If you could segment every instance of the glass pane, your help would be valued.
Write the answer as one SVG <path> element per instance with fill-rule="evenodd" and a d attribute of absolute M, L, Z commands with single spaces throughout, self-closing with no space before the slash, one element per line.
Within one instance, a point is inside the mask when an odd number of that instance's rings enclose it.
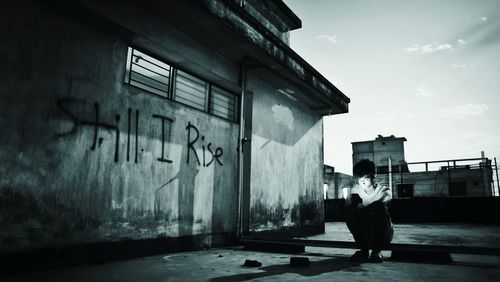
<path fill-rule="evenodd" d="M 212 89 L 212 98 L 210 108 L 212 114 L 231 120 L 235 120 L 235 97 L 233 94 L 222 89 L 214 86 Z"/>
<path fill-rule="evenodd" d="M 167 64 L 161 61 L 143 53 L 139 51 L 134 49 L 133 51 L 133 55 L 150 63 L 150 64 L 154 64 L 158 67 L 165 69 L 170 69 L 170 66 Z M 141 61 L 140 59 L 139 61 Z M 137 64 L 137 61 L 136 62 Z"/>
<path fill-rule="evenodd" d="M 175 89 L 175 95 L 174 100 L 175 100 L 193 107 L 202 110 L 206 110 L 207 92 L 207 83 L 204 81 L 184 72 L 180 70 L 177 70 Z"/>
<path fill-rule="evenodd" d="M 170 71 L 170 67 L 169 65 L 139 51 L 129 47 L 127 59 L 127 65 L 125 81 L 129 84 L 164 97 L 168 97 Z"/>

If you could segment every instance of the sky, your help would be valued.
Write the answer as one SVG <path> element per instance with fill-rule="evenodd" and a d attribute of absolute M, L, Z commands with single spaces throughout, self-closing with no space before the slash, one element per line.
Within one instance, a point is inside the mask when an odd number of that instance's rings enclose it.
<path fill-rule="evenodd" d="M 290 32 L 290 47 L 351 99 L 349 113 L 324 117 L 324 164 L 335 166 L 335 172 L 352 173 L 352 149 L 351 142 L 373 140 L 379 135 L 405 137 L 405 157 L 407 162 L 470 158 L 479 158 L 483 150 L 488 158 L 500 157 L 500 45 L 500 0 L 426 0 L 412 1 L 390 0 L 285 0 L 285 2 L 302 21 L 302 28 Z"/>

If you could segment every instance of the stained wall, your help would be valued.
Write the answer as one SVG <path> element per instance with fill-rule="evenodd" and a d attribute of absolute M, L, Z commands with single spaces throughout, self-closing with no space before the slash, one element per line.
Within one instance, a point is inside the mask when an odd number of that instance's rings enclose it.
<path fill-rule="evenodd" d="M 24 1 L 17 3 L 5 2 L 1 4 L 2 63 L 0 69 L 2 80 L 0 87 L 0 153 L 2 162 L 0 168 L 0 250 L 9 252 L 40 247 L 99 241 L 189 236 L 203 234 L 234 233 L 236 226 L 237 194 L 237 146 L 238 124 L 162 98 L 124 83 L 125 66 L 129 42 L 118 36 L 100 31 L 60 15 L 44 6 Z M 210 54 L 201 54 L 197 58 L 210 57 Z"/>

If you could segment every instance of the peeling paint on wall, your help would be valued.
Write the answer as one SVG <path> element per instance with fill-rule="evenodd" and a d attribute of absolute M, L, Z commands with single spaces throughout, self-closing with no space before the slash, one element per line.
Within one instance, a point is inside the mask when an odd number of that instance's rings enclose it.
<path fill-rule="evenodd" d="M 282 124 L 286 126 L 291 130 L 293 130 L 294 120 L 293 114 L 291 110 L 287 107 L 280 104 L 279 104 L 272 106 L 271 111 L 272 109 L 274 120 L 275 118 L 276 122 Z"/>

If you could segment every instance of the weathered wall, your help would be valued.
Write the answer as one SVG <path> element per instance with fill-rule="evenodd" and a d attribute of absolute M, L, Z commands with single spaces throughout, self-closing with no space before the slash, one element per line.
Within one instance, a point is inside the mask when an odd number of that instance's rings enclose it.
<path fill-rule="evenodd" d="M 388 157 L 391 156 L 392 165 L 395 166 L 404 163 L 405 159 L 404 154 L 404 144 L 402 140 L 398 138 L 394 139 L 388 138 L 378 138 L 372 141 L 360 142 L 356 142 L 352 144 L 353 152 L 353 165 L 363 159 L 368 159 L 373 161 L 377 167 L 380 166 L 388 166 Z"/>
<path fill-rule="evenodd" d="M 177 10 L 179 9 L 188 9 L 178 3 L 191 1 L 176 1 L 149 3 L 144 5 L 150 8 L 140 6 L 141 1 L 126 1 L 121 6 L 109 1 L 91 0 L 73 0 L 79 3 L 82 7 L 105 17 L 112 23 L 134 35 L 129 35 L 130 43 L 137 47 L 142 48 L 164 59 L 175 66 L 181 66 L 182 69 L 235 92 L 239 93 L 239 65 L 227 58 L 226 54 L 220 52 L 218 48 L 210 47 L 202 43 L 207 37 L 216 42 L 220 39 L 213 37 L 222 35 L 213 32 L 210 27 L 202 25 L 204 18 L 195 18 L 191 15 L 187 21 L 185 17 L 179 15 L 191 13 L 191 10 Z M 186 26 L 185 22 L 178 22 L 182 21 L 199 22 L 200 26 Z"/>
<path fill-rule="evenodd" d="M 373 142 L 369 141 L 365 142 L 358 142 L 352 143 L 352 148 L 353 152 L 352 156 L 353 160 L 352 161 L 353 165 L 363 159 L 368 159 L 373 161 L 374 157 L 373 144 Z"/>
<path fill-rule="evenodd" d="M 37 6 L 2 2 L 0 9 L 1 20 L 0 29 L 1 38 L 0 93 L 0 157 L 0 252 L 7 252 L 40 247 L 129 238 L 137 239 L 234 232 L 236 225 L 237 196 L 236 179 L 238 125 L 157 97 L 123 84 L 128 43 L 118 38 L 54 14 L 51 10 Z M 207 149 L 209 142 L 214 151 L 219 147 L 223 153 L 220 157 L 214 159 Z M 162 120 L 165 134 L 162 139 Z"/>
<path fill-rule="evenodd" d="M 396 165 L 404 163 L 405 159 L 404 154 L 404 142 L 400 139 L 380 138 L 382 139 L 377 139 L 373 141 L 374 161 L 377 166 L 388 166 L 388 158 L 390 155 L 391 159 L 392 165 Z"/>
<path fill-rule="evenodd" d="M 274 230 L 286 227 L 299 227 L 323 224 L 323 166 L 322 121 L 321 117 L 283 94 L 278 89 L 284 85 L 272 85 L 264 82 L 250 72 L 248 85 L 249 91 L 253 91 L 253 101 L 251 153 L 252 162 L 251 169 L 250 231 Z"/>

